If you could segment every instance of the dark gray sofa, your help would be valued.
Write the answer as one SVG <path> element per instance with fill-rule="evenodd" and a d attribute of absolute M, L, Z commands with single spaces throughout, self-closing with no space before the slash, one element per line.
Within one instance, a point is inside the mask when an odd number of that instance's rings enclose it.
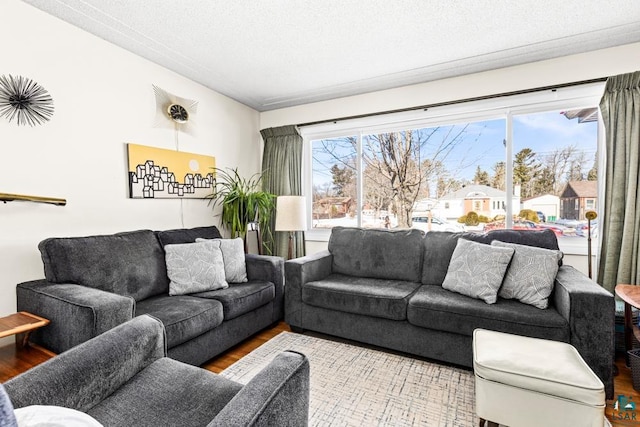
<path fill-rule="evenodd" d="M 65 351 L 141 314 L 149 314 L 162 321 L 166 330 L 169 357 L 194 365 L 199 365 L 283 318 L 284 259 L 277 257 L 248 254 L 246 260 L 248 282 L 231 284 L 227 289 L 170 297 L 163 245 L 194 242 L 198 238 L 221 238 L 218 230 L 215 226 L 162 231 L 143 230 L 100 236 L 46 239 L 39 244 L 46 279 L 17 284 L 17 311 L 28 311 L 49 319 L 52 323 L 30 335 L 33 341 L 57 353 Z"/>
<path fill-rule="evenodd" d="M 557 240 L 551 230 L 535 231 L 497 230 L 485 234 L 473 233 L 429 232 L 425 235 L 417 230 L 378 230 L 342 227 L 334 227 L 328 245 L 328 250 L 286 262 L 285 321 L 295 330 L 311 330 L 472 368 L 472 331 L 480 328 L 571 343 L 604 383 L 609 398 L 613 396 L 614 328 L 614 298 L 611 294 L 571 266 L 563 265 L 559 269 L 548 309 L 540 309 L 517 301 L 499 298 L 494 305 L 441 288 L 458 238 L 466 238 L 488 244 L 494 240 L 558 250 Z"/>
<path fill-rule="evenodd" d="M 51 405 L 67 407 L 89 414 L 105 426 L 149 427 L 166 426 L 305 426 L 308 421 L 309 389 L 309 363 L 304 355 L 289 351 L 281 353 L 245 386 L 208 371 L 166 357 L 166 342 L 162 322 L 143 314 L 8 381 L 4 385 L 14 407 L 19 408 L 31 405 Z"/>

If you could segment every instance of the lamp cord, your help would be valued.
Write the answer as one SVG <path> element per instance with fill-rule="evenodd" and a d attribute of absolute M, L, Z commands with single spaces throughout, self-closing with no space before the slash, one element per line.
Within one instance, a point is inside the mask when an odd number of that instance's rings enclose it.
<path fill-rule="evenodd" d="M 178 123 L 174 123 L 174 137 L 175 141 L 176 151 L 180 151 L 179 148 L 179 138 Z M 180 217 L 181 227 L 185 229 L 184 218 L 184 211 L 183 198 L 180 198 Z"/>

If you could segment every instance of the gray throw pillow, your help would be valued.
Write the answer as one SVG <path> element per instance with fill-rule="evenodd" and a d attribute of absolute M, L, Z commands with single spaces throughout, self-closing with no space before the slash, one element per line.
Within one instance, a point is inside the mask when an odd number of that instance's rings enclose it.
<path fill-rule="evenodd" d="M 225 279 L 224 264 L 219 240 L 204 240 L 200 242 L 184 244 L 170 244 L 165 246 L 167 273 L 170 280 L 169 289 L 169 295 L 181 295 L 193 293 L 227 288 L 228 284 Z"/>
<path fill-rule="evenodd" d="M 513 253 L 515 249 L 487 245 L 463 239 L 458 239 L 442 287 L 445 289 L 475 298 L 480 299 L 489 304 L 497 302 L 497 295 Z"/>
<path fill-rule="evenodd" d="M 0 427 L 17 427 L 17 422 L 15 417 L 14 412 L 13 406 L 2 384 L 0 384 Z"/>
<path fill-rule="evenodd" d="M 244 242 L 242 238 L 237 238 L 233 239 L 217 239 L 220 243 L 224 264 L 225 278 L 228 283 L 242 283 L 248 281 L 246 267 L 244 246 Z M 197 238 L 196 243 L 207 239 Z"/>
<path fill-rule="evenodd" d="M 559 267 L 558 262 L 562 259 L 563 253 L 558 250 L 553 250 L 497 241 L 492 241 L 492 246 L 514 249 L 514 254 L 508 269 L 502 286 L 499 292 L 501 298 L 518 300 L 523 303 L 531 305 L 545 310 L 548 306 L 548 299 L 553 290 L 555 280 Z"/>

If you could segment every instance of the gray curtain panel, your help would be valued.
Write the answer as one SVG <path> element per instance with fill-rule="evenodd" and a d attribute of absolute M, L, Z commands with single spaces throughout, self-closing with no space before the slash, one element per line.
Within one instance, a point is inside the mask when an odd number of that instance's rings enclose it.
<path fill-rule="evenodd" d="M 262 169 L 264 175 L 263 182 L 263 189 L 276 195 L 302 195 L 302 165 L 303 139 L 295 125 L 289 125 L 280 127 L 260 130 L 264 141 Z M 271 249 L 271 254 L 287 258 L 289 232 L 274 232 L 275 224 L 275 217 L 271 219 L 270 230 L 262 230 L 262 235 L 265 246 Z M 305 256 L 304 232 L 295 232 L 295 248 L 294 257 Z"/>
<path fill-rule="evenodd" d="M 640 71 L 632 73 L 609 77 L 607 81 L 605 91 L 600 103 L 600 108 L 604 121 L 606 141 L 605 197 L 603 207 L 603 217 L 600 223 L 601 256 L 599 265 L 598 282 L 612 293 L 617 284 L 640 284 L 640 274 L 638 268 L 640 253 L 640 204 L 638 197 L 640 178 Z"/>

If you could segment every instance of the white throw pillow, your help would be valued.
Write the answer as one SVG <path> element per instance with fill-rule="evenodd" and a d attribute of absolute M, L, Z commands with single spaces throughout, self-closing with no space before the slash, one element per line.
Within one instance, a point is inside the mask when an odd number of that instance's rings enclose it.
<path fill-rule="evenodd" d="M 515 252 L 505 276 L 503 284 L 499 292 L 499 297 L 507 299 L 515 299 L 523 303 L 531 305 L 544 310 L 548 307 L 548 299 L 553 290 L 555 280 L 559 267 L 559 263 L 563 255 L 561 251 L 516 244 L 494 241 L 490 245 L 498 247 L 513 248 Z"/>
<path fill-rule="evenodd" d="M 169 295 L 181 295 L 214 290 L 227 288 L 228 284 L 225 279 L 224 261 L 218 240 L 204 240 L 199 242 L 184 244 L 170 244 L 165 246 L 165 257 L 168 276 L 170 280 Z"/>
<path fill-rule="evenodd" d="M 496 247 L 459 238 L 453 254 L 442 287 L 451 291 L 482 300 L 489 304 L 497 302 L 497 295 L 510 261 L 514 252 L 513 248 Z"/>
<path fill-rule="evenodd" d="M 237 238 L 233 239 L 213 239 L 220 242 L 220 246 L 222 253 L 224 262 L 225 278 L 228 283 L 242 283 L 248 281 L 246 267 L 244 246 L 244 242 L 242 238 Z M 205 240 L 207 239 L 199 238 L 195 241 L 197 242 Z"/>
<path fill-rule="evenodd" d="M 102 427 L 102 424 L 89 415 L 85 413 L 69 408 L 56 406 L 38 405 L 33 405 L 16 409 L 14 411 L 19 427 Z"/>

